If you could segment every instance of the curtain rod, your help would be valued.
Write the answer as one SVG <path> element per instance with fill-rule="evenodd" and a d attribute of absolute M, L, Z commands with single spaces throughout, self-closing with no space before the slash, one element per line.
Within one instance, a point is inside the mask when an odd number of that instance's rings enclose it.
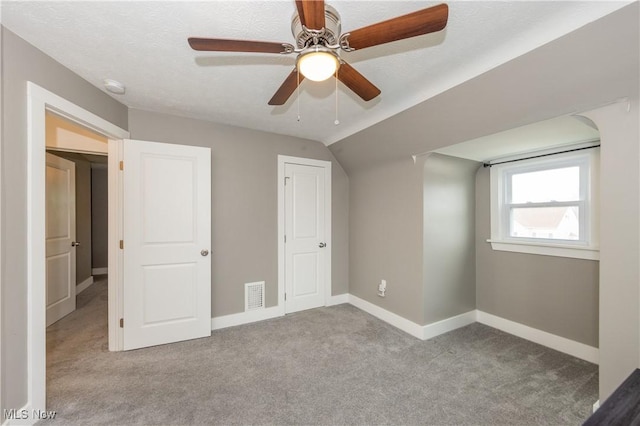
<path fill-rule="evenodd" d="M 562 151 L 544 154 L 533 156 L 522 158 L 510 160 L 494 163 L 483 163 L 483 168 L 491 167 L 497 165 L 503 164 L 532 159 L 544 157 L 554 155 L 572 152 L 600 147 L 600 144 L 590 146 L 578 148 Z"/>

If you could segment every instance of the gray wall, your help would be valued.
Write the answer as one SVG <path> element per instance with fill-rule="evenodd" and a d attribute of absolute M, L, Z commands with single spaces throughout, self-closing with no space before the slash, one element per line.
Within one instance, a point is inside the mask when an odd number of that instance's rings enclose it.
<path fill-rule="evenodd" d="M 91 168 L 91 216 L 92 220 L 91 224 L 92 242 L 91 248 L 92 258 L 92 268 L 106 268 L 108 265 L 108 173 L 106 167 L 99 166 Z"/>
<path fill-rule="evenodd" d="M 424 215 L 423 260 L 424 294 L 424 323 L 428 324 L 474 310 L 476 306 L 476 267 L 475 244 L 475 175 L 479 166 L 477 162 L 431 153 L 424 162 L 424 188 L 423 197 Z"/>
<path fill-rule="evenodd" d="M 27 401 L 27 289 L 26 285 L 27 271 L 27 223 L 27 161 L 26 82 L 31 81 L 123 128 L 127 129 L 127 108 L 85 81 L 12 33 L 2 27 L 2 103 L 11 107 L 2 109 L 2 225 L 1 253 L 2 257 L 2 350 L 1 407 L 6 408 L 22 408 Z"/>
<path fill-rule="evenodd" d="M 347 175 L 322 143 L 197 120 L 132 109 L 129 115 L 131 138 L 135 139 L 211 147 L 212 167 L 212 313 L 213 317 L 244 312 L 244 284 L 248 282 L 266 281 L 266 306 L 277 306 L 277 155 L 287 155 L 332 161 L 332 294 L 348 293 L 348 206 L 349 192 Z"/>
<path fill-rule="evenodd" d="M 477 303 L 479 310 L 588 345 L 598 347 L 598 316 L 599 262 L 595 261 L 499 251 L 494 251 L 486 240 L 491 237 L 490 220 L 490 168 L 481 168 L 477 173 L 476 206 Z"/>
<path fill-rule="evenodd" d="M 349 292 L 354 295 L 421 325 L 427 324 L 475 309 L 475 174 L 477 163 L 436 154 L 425 157 L 419 157 L 415 163 L 411 157 L 353 171 L 350 176 L 350 269 Z M 382 298 L 376 294 L 381 278 L 387 281 L 386 297 Z"/>
<path fill-rule="evenodd" d="M 81 245 L 76 247 L 76 283 L 79 284 L 91 277 L 91 244 L 92 240 L 91 223 L 91 176 L 90 163 L 83 161 L 75 161 L 76 167 L 76 241 L 79 241 Z"/>
<path fill-rule="evenodd" d="M 638 267 L 640 255 L 640 177 L 638 173 L 640 161 L 640 112 L 637 87 L 628 104 L 614 104 L 583 114 L 597 125 L 601 135 L 600 162 L 600 196 L 601 200 L 600 217 L 600 290 L 599 355 L 600 401 L 604 400 L 634 369 L 640 367 L 640 271 Z M 636 71 L 639 67 L 638 48 L 640 37 L 636 19 L 635 48 Z M 636 3 L 635 17 L 638 18 L 638 3 Z"/>
<path fill-rule="evenodd" d="M 349 292 L 354 295 L 419 324 L 423 324 L 424 317 L 422 279 L 422 236 L 423 220 L 422 211 L 423 163 L 415 164 L 410 157 L 353 172 L 349 176 L 350 213 L 349 240 L 350 255 L 349 276 Z M 387 292 L 384 298 L 377 296 L 377 289 L 381 279 L 387 280 Z"/>

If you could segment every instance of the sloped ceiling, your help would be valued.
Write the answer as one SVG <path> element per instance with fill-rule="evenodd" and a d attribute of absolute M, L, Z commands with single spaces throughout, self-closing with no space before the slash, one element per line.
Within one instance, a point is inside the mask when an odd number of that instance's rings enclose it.
<path fill-rule="evenodd" d="M 588 143 L 594 143 L 600 140 L 599 132 L 592 122 L 578 119 L 572 116 L 562 116 L 511 129 L 491 135 L 485 136 L 438 149 L 433 152 L 480 162 L 487 162 L 516 154 L 522 154 L 536 152 L 546 149 Z"/>
<path fill-rule="evenodd" d="M 269 107 L 267 102 L 294 66 L 294 55 L 194 52 L 185 41 L 190 36 L 246 39 L 284 42 L 293 42 L 289 24 L 295 9 L 294 1 L 211 1 L 207 2 L 113 1 L 2 1 L 1 18 L 4 26 L 101 89 L 105 78 L 118 80 L 127 86 L 126 94 L 114 97 L 129 107 L 162 112 L 315 140 L 331 144 L 409 108 L 620 8 L 630 2 L 604 1 L 451 1 L 448 27 L 441 32 L 345 54 L 344 58 L 382 90 L 382 96 L 364 103 L 341 84 L 337 85 L 337 109 L 335 80 L 319 83 L 303 82 L 298 97 L 295 93 L 283 107 Z M 343 32 L 437 4 L 432 1 L 363 1 L 329 0 L 341 15 Z M 334 124 L 337 115 L 340 125 Z"/>
<path fill-rule="evenodd" d="M 609 15 L 459 85 L 398 114 L 333 144 L 329 148 L 348 172 L 390 161 L 411 161 L 411 157 L 469 141 L 469 145 L 489 140 L 491 135 L 561 116 L 572 116 L 607 104 L 618 103 L 625 110 L 627 101 L 638 102 L 640 87 L 640 3 L 636 2 Z M 506 142 L 516 147 L 500 154 L 508 155 L 528 150 L 516 138 Z"/>

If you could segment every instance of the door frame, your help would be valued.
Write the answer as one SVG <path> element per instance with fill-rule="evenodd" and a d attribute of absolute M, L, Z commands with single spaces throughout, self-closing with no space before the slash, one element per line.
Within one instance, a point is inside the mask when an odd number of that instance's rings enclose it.
<path fill-rule="evenodd" d="M 111 199 L 115 194 L 111 175 L 117 176 L 117 159 L 111 159 L 112 146 L 116 140 L 129 138 L 129 132 L 115 125 L 59 96 L 29 81 L 27 85 L 27 316 L 28 320 L 27 331 L 27 358 L 28 398 L 26 407 L 30 410 L 46 410 L 46 313 L 45 286 L 46 278 L 45 255 L 45 129 L 45 112 L 50 111 L 77 124 L 88 128 L 109 138 L 109 205 L 117 204 L 117 199 Z M 118 235 L 109 223 L 109 242 Z M 110 258 L 109 269 L 117 267 Z M 111 325 L 109 338 L 111 350 Z"/>
<path fill-rule="evenodd" d="M 324 168 L 325 172 L 325 237 L 327 251 L 325 257 L 325 272 L 324 289 L 325 297 L 324 306 L 328 306 L 331 304 L 332 292 L 331 266 L 332 244 L 331 211 L 332 213 L 332 192 L 331 188 L 332 176 L 332 165 L 331 161 L 320 160 L 281 155 L 278 155 L 277 180 L 277 201 L 278 205 L 277 220 L 278 258 L 278 304 L 281 308 L 280 312 L 282 315 L 286 314 L 285 295 L 285 245 L 284 241 L 285 233 L 285 164 L 294 164 L 306 166 L 311 166 Z"/>

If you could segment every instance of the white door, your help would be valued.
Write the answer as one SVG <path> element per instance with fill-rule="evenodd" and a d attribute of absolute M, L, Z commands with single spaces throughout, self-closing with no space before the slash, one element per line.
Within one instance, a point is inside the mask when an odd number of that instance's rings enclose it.
<path fill-rule="evenodd" d="M 209 336 L 211 331 L 211 258 L 209 254 L 211 238 L 211 193 L 210 148 L 197 147 L 131 140 L 124 140 L 123 178 L 124 188 L 123 208 L 124 308 L 123 329 L 125 350 Z"/>
<path fill-rule="evenodd" d="M 75 182 L 75 163 L 48 153 L 46 153 L 46 227 L 45 231 L 46 245 L 46 326 L 50 325 L 72 312 L 76 309 L 76 268 L 75 237 L 76 233 Z"/>
<path fill-rule="evenodd" d="M 326 247 L 325 204 L 325 168 L 313 166 L 285 163 L 285 312 L 289 313 L 318 307 L 325 306 L 325 287 L 328 274 L 325 257 L 328 251 Z"/>

